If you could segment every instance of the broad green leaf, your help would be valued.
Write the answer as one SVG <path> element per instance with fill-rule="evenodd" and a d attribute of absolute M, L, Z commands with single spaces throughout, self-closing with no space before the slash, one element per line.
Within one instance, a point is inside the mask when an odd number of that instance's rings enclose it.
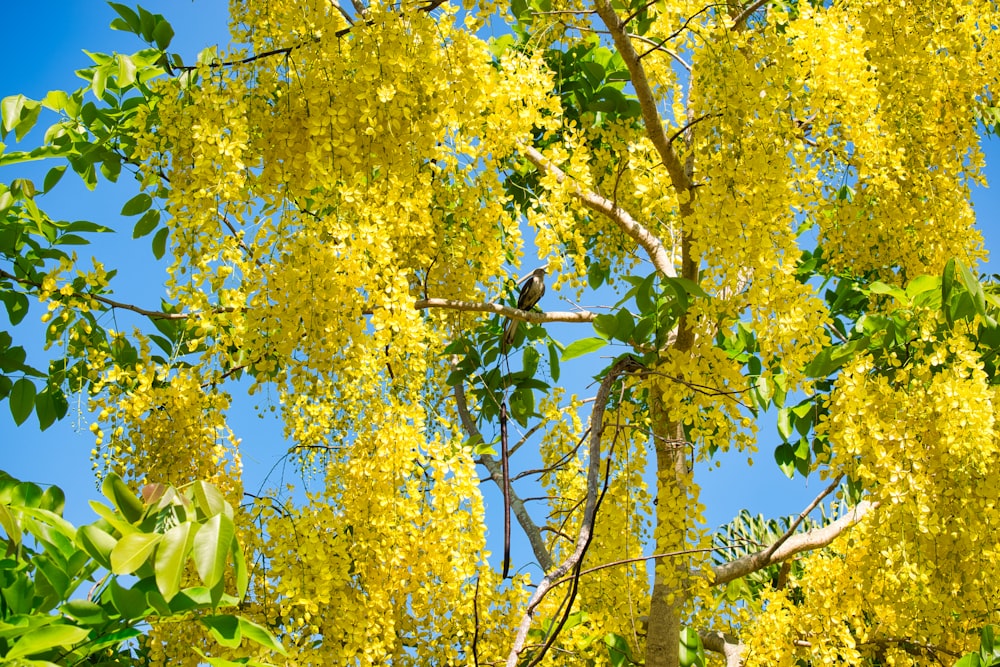
<path fill-rule="evenodd" d="M 791 436 L 792 430 L 791 420 L 790 418 L 791 412 L 789 408 L 782 408 L 778 410 L 777 427 L 778 432 L 783 441 L 788 441 Z"/>
<path fill-rule="evenodd" d="M 203 617 L 200 620 L 211 632 L 216 641 L 223 646 L 230 648 L 235 648 L 239 646 L 242 637 L 240 620 L 235 616 L 227 614 Z"/>
<path fill-rule="evenodd" d="M 197 571 L 203 583 L 210 588 L 214 587 L 223 577 L 227 556 L 231 543 L 235 537 L 235 527 L 231 518 L 221 513 L 213 516 L 205 522 L 195 535 L 194 542 L 194 558 Z"/>
<path fill-rule="evenodd" d="M 902 304 L 909 304 L 910 301 L 905 292 L 901 289 L 895 286 L 889 285 L 880 281 L 876 281 L 871 284 L 869 288 L 870 292 L 878 294 L 890 295 Z"/>
<path fill-rule="evenodd" d="M 161 19 L 156 25 L 153 31 L 153 37 L 157 47 L 161 50 L 166 50 L 168 47 L 174 35 L 174 32 L 170 24 L 165 20 Z"/>
<path fill-rule="evenodd" d="M 13 130 L 20 120 L 21 112 L 27 99 L 24 95 L 20 95 L 9 96 L 0 101 L 0 119 L 2 119 L 0 126 L 4 135 Z"/>
<path fill-rule="evenodd" d="M 76 599 L 68 602 L 59 608 L 61 612 L 82 623 L 90 625 L 103 622 L 108 619 L 108 614 L 104 607 L 90 600 Z"/>
<path fill-rule="evenodd" d="M 109 587 L 111 592 L 111 597 L 115 607 L 125 619 L 139 620 L 145 617 L 149 609 L 145 594 L 140 590 L 134 588 L 128 589 L 121 586 L 116 579 L 112 579 Z"/>
<path fill-rule="evenodd" d="M 213 484 L 199 480 L 193 483 L 192 488 L 195 503 L 201 512 L 201 517 L 206 518 L 218 514 L 225 514 L 232 519 L 233 513 L 232 508 L 226 501 L 219 490 Z"/>
<path fill-rule="evenodd" d="M 48 192 L 52 190 L 62 177 L 66 170 L 66 165 L 60 165 L 50 169 L 45 176 L 43 183 L 43 192 Z"/>
<path fill-rule="evenodd" d="M 139 238 L 148 234 L 156 228 L 160 221 L 160 211 L 153 209 L 146 211 L 140 218 L 135 225 L 132 233 L 133 238 Z"/>
<path fill-rule="evenodd" d="M 706 664 L 704 650 L 700 637 L 696 631 L 689 627 L 685 627 L 681 632 L 680 643 L 680 665 L 683 667 L 705 667 Z"/>
<path fill-rule="evenodd" d="M 141 25 L 139 17 L 134 10 L 123 4 L 112 2 L 107 3 L 115 10 L 124 21 L 126 28 L 117 27 L 114 29 L 125 29 L 138 35 L 139 34 Z M 114 22 L 111 27 L 115 27 Z"/>
<path fill-rule="evenodd" d="M 168 602 L 177 594 L 180 589 L 181 582 L 188 553 L 193 543 L 193 524 L 186 522 L 175 526 L 163 534 L 163 538 L 156 551 L 155 564 L 155 577 L 158 588 Z"/>
<path fill-rule="evenodd" d="M 586 338 L 575 341 L 567 346 L 563 352 L 561 360 L 566 361 L 595 351 L 600 349 L 606 345 L 607 341 L 601 338 L 591 337 L 593 338 Z"/>
<path fill-rule="evenodd" d="M 549 344 L 548 348 L 549 356 L 549 372 L 553 381 L 558 382 L 560 376 L 559 353 L 557 346 L 553 344 Z"/>
<path fill-rule="evenodd" d="M 80 527 L 77 532 L 77 541 L 91 557 L 103 567 L 110 569 L 111 565 L 110 555 L 119 540 L 95 525 L 91 524 Z"/>
<path fill-rule="evenodd" d="M 791 480 L 794 476 L 796 462 L 795 449 L 790 445 L 786 443 L 777 447 L 774 454 L 775 460 L 782 472 Z"/>
<path fill-rule="evenodd" d="M 608 648 L 610 664 L 614 667 L 626 667 L 633 664 L 628 643 L 624 637 L 615 633 L 607 633 L 603 639 Z"/>
<path fill-rule="evenodd" d="M 605 339 L 610 339 L 614 338 L 619 326 L 618 320 L 614 315 L 606 314 L 601 314 L 596 316 L 593 322 L 593 328 L 598 335 Z"/>
<path fill-rule="evenodd" d="M 55 624 L 31 630 L 18 638 L 7 652 L 5 657 L 7 661 L 13 661 L 19 658 L 25 658 L 58 647 L 69 648 L 86 639 L 89 633 L 88 629 L 66 624 Z"/>
<path fill-rule="evenodd" d="M 234 540 L 231 545 L 230 554 L 234 565 L 236 592 L 238 596 L 243 597 L 246 593 L 249 582 L 249 574 L 244 553 L 238 541 Z"/>
<path fill-rule="evenodd" d="M 104 496 L 109 499 L 128 521 L 134 523 L 142 516 L 145 507 L 142 502 L 116 473 L 110 471 L 102 481 L 101 489 Z"/>
<path fill-rule="evenodd" d="M 239 628 L 243 637 L 253 641 L 267 649 L 284 655 L 288 655 L 286 651 L 278 640 L 262 626 L 257 624 L 242 617 L 238 617 Z"/>
<path fill-rule="evenodd" d="M 15 423 L 20 426 L 34 410 L 35 404 L 36 389 L 34 383 L 30 380 L 26 378 L 20 378 L 12 387 L 9 397 L 9 407 Z"/>
<path fill-rule="evenodd" d="M 689 295 L 702 298 L 710 298 L 710 295 L 698 284 L 686 278 L 678 276 L 679 277 L 667 278 L 662 279 L 684 290 Z"/>
<path fill-rule="evenodd" d="M 124 536 L 115 546 L 110 553 L 111 571 L 116 574 L 130 574 L 138 570 L 140 566 L 144 564 L 164 536 L 158 534 L 135 533 Z"/>
<path fill-rule="evenodd" d="M 159 230 L 154 237 L 152 243 L 152 248 L 155 259 L 160 259 L 164 256 L 166 249 L 166 244 L 169 230 L 165 227 Z"/>
<path fill-rule="evenodd" d="M 121 54 L 116 54 L 117 70 L 116 76 L 118 87 L 126 87 L 131 85 L 135 82 L 136 74 L 136 67 L 131 58 L 127 55 Z"/>
<path fill-rule="evenodd" d="M 121 215 L 126 216 L 131 216 L 138 215 L 147 211 L 152 204 L 152 199 L 149 194 L 144 192 L 136 195 L 127 201 L 123 206 L 121 210 Z"/>

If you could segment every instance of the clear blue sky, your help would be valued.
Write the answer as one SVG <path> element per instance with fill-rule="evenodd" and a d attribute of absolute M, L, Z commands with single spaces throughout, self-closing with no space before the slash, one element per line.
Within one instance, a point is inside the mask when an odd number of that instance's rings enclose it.
<path fill-rule="evenodd" d="M 7 28 L 0 44 L 0 98 L 19 92 L 38 100 L 50 89 L 74 90 L 81 84 L 72 71 L 90 64 L 82 50 L 132 52 L 143 47 L 134 36 L 107 29 L 115 12 L 100 0 L 35 0 L 6 3 L 3 14 Z M 41 434 L 33 415 L 21 428 L 14 427 L 6 403 L 0 406 L 0 467 L 19 478 L 62 486 L 73 503 L 66 514 L 75 522 L 92 519 L 83 498 L 95 496 L 88 457 L 94 442 L 85 405 L 72 404 L 69 416 Z M 110 187 L 103 182 L 95 194 L 85 190 L 70 173 L 42 205 L 52 214 L 67 220 L 87 219 L 122 230 L 92 247 L 108 266 L 120 269 L 114 284 L 118 299 L 155 307 L 163 293 L 148 241 L 130 242 L 132 220 L 124 221 L 117 215 L 122 205 L 136 190 L 125 173 L 120 186 Z M 729 520 L 743 507 L 772 516 L 796 513 L 824 486 L 819 481 L 787 480 L 773 462 L 772 451 L 777 439 L 772 427 L 763 430 L 755 465 L 748 475 L 744 455 L 733 456 L 732 464 L 698 476 L 704 488 L 702 500 L 708 507 L 708 524 L 714 526 Z M 203 46 L 225 42 L 228 3 L 223 0 L 148 0 L 141 4 L 152 12 L 165 14 L 177 33 L 171 48 L 190 62 Z M 236 402 L 231 422 L 242 441 L 250 489 L 268 474 L 285 449 L 278 423 L 258 420 L 248 400 Z M 976 208 L 989 247 L 997 247 L 1000 237 L 996 231 L 997 197 L 985 189 L 975 193 Z M 30 338 L 41 340 L 38 305 L 15 333 L 15 342 L 23 344 Z M 15 168 L 0 168 L 0 180 L 7 181 L 22 174 Z M 1000 150 L 995 141 L 987 149 L 987 160 L 1000 162 Z M 492 528 L 491 547 L 498 554 L 497 527 Z M 499 497 L 490 489 L 487 497 L 495 509 Z M 1000 172 L 991 164 L 987 174 L 1000 179 Z M 48 164 L 33 176 L 40 181 Z M 588 381 L 579 382 L 579 391 L 583 394 Z M 127 320 L 120 320 L 116 328 L 125 328 Z M 1000 272 L 994 261 L 988 269 Z"/>

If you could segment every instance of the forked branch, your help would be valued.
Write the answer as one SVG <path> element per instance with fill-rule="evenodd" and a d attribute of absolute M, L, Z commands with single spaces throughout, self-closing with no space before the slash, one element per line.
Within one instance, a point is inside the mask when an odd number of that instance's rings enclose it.
<path fill-rule="evenodd" d="M 668 277 L 676 277 L 676 270 L 670 254 L 658 238 L 615 202 L 575 184 L 571 194 L 588 208 L 603 215 L 617 225 L 620 229 L 637 242 L 646 252 L 653 264 L 660 273 Z M 522 144 L 518 147 L 528 160 L 540 171 L 552 175 L 561 185 L 567 181 L 568 175 L 544 156 L 541 152 L 529 145 Z"/>
<path fill-rule="evenodd" d="M 776 563 L 784 561 L 799 553 L 815 550 L 826 546 L 878 506 L 878 502 L 861 501 L 844 516 L 828 525 L 788 537 L 775 549 L 770 546 L 757 552 L 723 564 L 713 567 L 714 584 L 725 584 Z"/>
<path fill-rule="evenodd" d="M 516 667 L 521 653 L 524 649 L 537 607 L 557 582 L 581 561 L 592 536 L 600 492 L 599 474 L 601 462 L 600 449 L 604 429 L 603 418 L 610 396 L 611 390 L 620 376 L 642 368 L 632 357 L 624 357 L 615 363 L 608 371 L 600 385 L 591 417 L 591 423 L 587 477 L 587 488 L 583 514 L 574 549 L 563 562 L 546 574 L 539 584 L 529 601 L 506 662 L 507 667 Z"/>

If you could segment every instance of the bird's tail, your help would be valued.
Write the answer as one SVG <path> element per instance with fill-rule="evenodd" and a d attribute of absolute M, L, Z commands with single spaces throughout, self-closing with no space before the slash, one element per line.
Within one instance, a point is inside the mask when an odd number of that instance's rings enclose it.
<path fill-rule="evenodd" d="M 518 320 L 512 320 L 514 319 L 508 321 L 503 334 L 502 341 L 502 349 L 505 351 L 511 348 L 513 344 L 519 322 Z"/>

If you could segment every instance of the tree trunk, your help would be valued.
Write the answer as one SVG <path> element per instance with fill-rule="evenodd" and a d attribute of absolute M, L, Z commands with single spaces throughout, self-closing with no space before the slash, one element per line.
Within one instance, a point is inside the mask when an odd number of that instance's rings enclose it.
<path fill-rule="evenodd" d="M 670 515 L 680 510 L 686 516 L 686 507 L 678 509 L 672 499 L 680 490 L 680 497 L 688 498 L 687 452 L 682 425 L 670 420 L 663 408 L 661 389 L 651 389 L 651 415 L 656 457 L 657 479 L 655 536 L 655 553 L 681 552 L 686 549 L 686 518 L 680 520 L 682 527 L 678 529 L 678 517 Z M 645 666 L 650 667 L 679 667 L 680 623 L 686 595 L 684 582 L 689 575 L 688 559 L 685 555 L 657 560 L 649 616 Z"/>

